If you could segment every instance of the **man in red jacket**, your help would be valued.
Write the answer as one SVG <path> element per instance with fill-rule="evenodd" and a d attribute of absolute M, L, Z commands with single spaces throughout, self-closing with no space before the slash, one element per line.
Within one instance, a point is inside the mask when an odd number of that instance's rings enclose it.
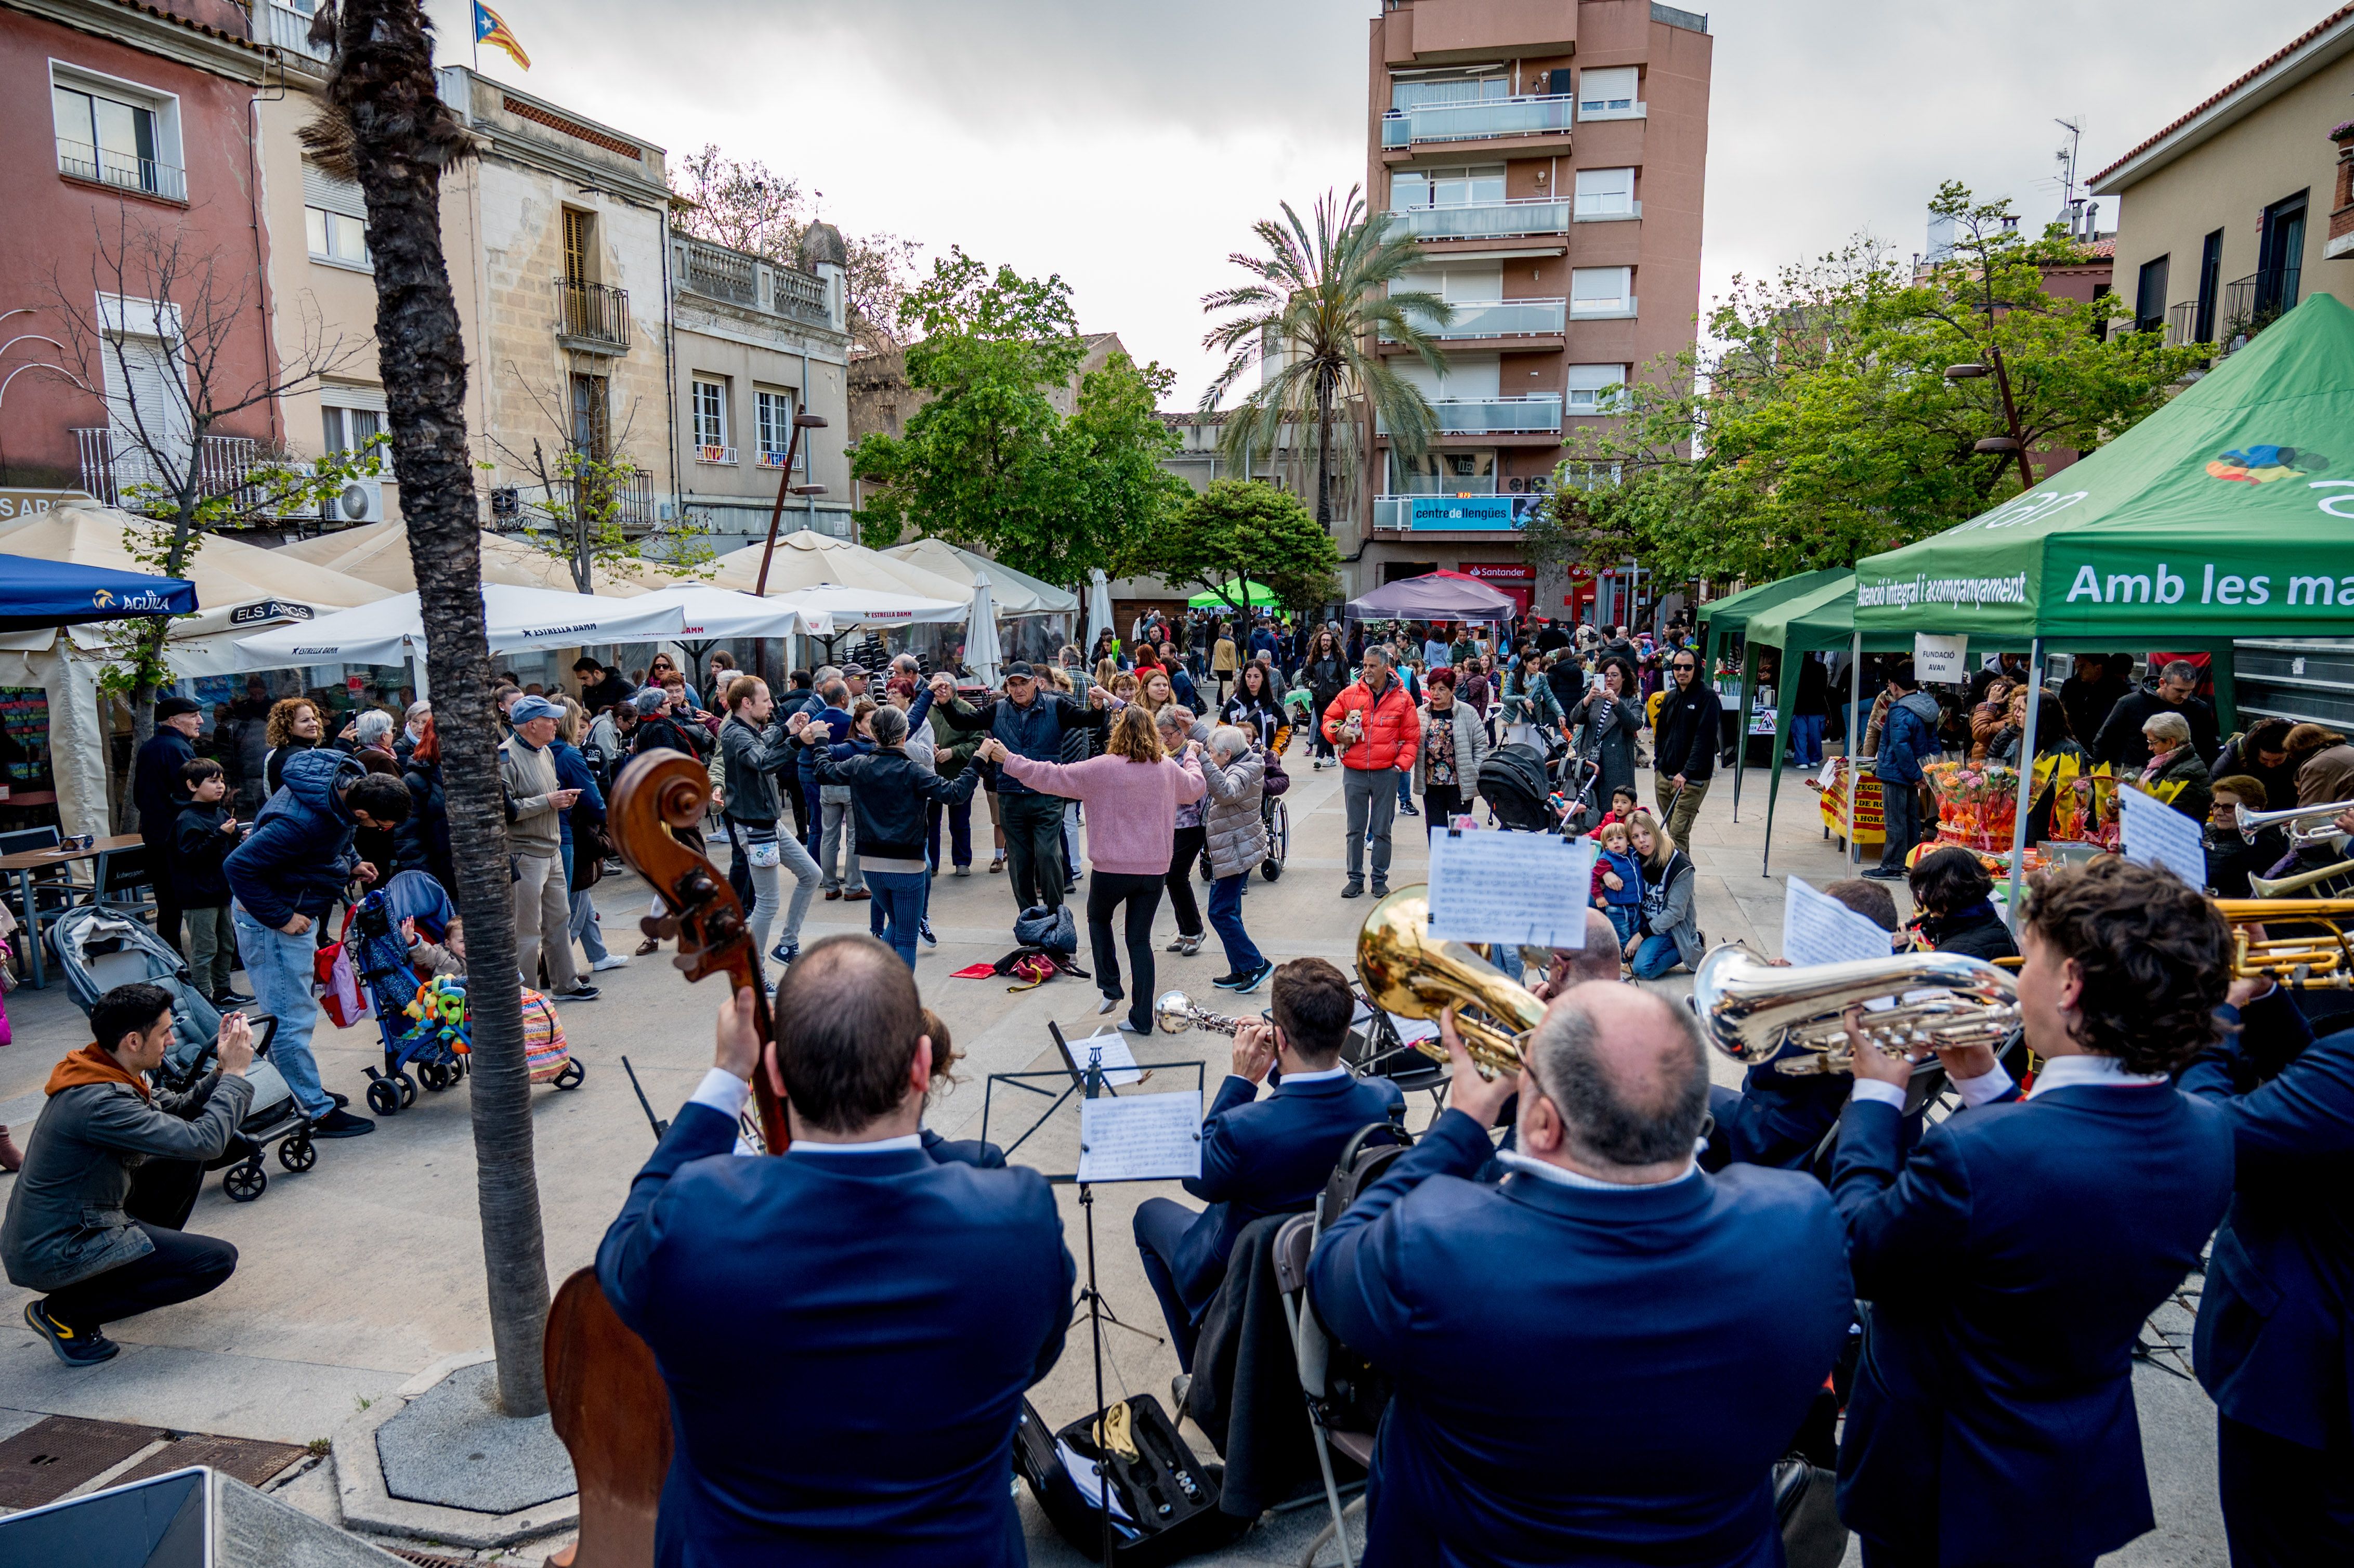
<path fill-rule="evenodd" d="M 1364 651 L 1359 680 L 1342 690 L 1321 715 L 1322 733 L 1341 753 L 1347 829 L 1345 899 L 1364 894 L 1363 863 L 1369 826 L 1373 841 L 1372 890 L 1376 897 L 1386 895 L 1399 771 L 1410 771 L 1419 746 L 1420 727 L 1415 706 L 1381 648 L 1370 644 Z"/>

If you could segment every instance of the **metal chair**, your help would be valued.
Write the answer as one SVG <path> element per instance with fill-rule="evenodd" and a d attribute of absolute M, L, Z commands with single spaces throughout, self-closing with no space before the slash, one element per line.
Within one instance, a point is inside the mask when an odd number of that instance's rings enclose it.
<path fill-rule="evenodd" d="M 1315 1237 L 1313 1214 L 1301 1214 L 1287 1222 L 1278 1233 L 1273 1254 L 1278 1290 L 1292 1339 L 1327 1499 L 1333 1519 L 1331 1526 L 1310 1544 L 1300 1561 L 1310 1564 L 1328 1536 L 1338 1542 L 1343 1568 L 1352 1568 L 1342 1506 L 1331 1457 L 1335 1448 L 1362 1467 L 1370 1470 L 1375 1435 L 1327 1425 L 1328 1383 L 1331 1342 L 1307 1297 L 1308 1266 Z"/>
<path fill-rule="evenodd" d="M 108 852 L 97 857 L 92 901 L 112 912 L 152 919 L 157 910 L 154 877 L 159 868 L 151 863 L 149 847 L 143 844 Z"/>
<path fill-rule="evenodd" d="M 69 911 L 80 906 L 89 895 L 90 885 L 75 880 L 70 864 L 62 863 L 35 871 L 5 874 L 5 891 L 0 894 L 23 906 L 17 910 L 29 947 L 25 955 L 37 990 L 47 983 L 41 946 L 49 927 Z M 63 839 L 58 828 L 51 825 L 0 832 L 0 856 L 55 848 Z"/>

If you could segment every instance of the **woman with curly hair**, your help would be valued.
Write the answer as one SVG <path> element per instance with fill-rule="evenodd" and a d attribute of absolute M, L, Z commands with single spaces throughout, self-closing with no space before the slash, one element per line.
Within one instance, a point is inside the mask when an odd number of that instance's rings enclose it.
<path fill-rule="evenodd" d="M 317 705 L 306 697 L 288 697 L 278 702 L 271 707 L 266 725 L 266 742 L 269 748 L 264 760 L 264 776 L 268 793 L 274 796 L 281 786 L 284 765 L 297 752 L 317 747 L 323 739 L 323 721 Z"/>

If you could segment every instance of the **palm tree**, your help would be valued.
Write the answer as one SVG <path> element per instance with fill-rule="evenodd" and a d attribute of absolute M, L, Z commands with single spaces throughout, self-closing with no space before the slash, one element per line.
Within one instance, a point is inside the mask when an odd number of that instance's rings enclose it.
<path fill-rule="evenodd" d="M 388 407 L 391 450 L 428 637 L 428 668 L 470 964 L 471 1103 L 491 1321 L 502 1409 L 513 1417 L 547 1411 L 541 1352 L 549 1293 L 533 1151 L 530 1093 L 522 1028 L 512 898 L 504 826 L 481 591 L 478 511 L 463 410 L 468 370 L 439 228 L 440 173 L 468 151 L 467 133 L 436 92 L 430 26 L 417 0 L 345 0 L 339 26 L 332 5 L 322 6 L 313 37 L 336 46 L 321 122 L 304 132 L 315 156 L 340 164 L 362 185 L 378 302 L 377 354 Z"/>
<path fill-rule="evenodd" d="M 1329 193 L 1315 205 L 1313 233 L 1287 202 L 1281 217 L 1254 225 L 1267 254 L 1233 253 L 1229 260 L 1255 276 L 1255 282 L 1204 296 L 1204 313 L 1237 313 L 1206 334 L 1204 345 L 1230 356 L 1202 398 L 1200 412 L 1209 415 L 1253 365 L 1264 366 L 1261 384 L 1231 411 L 1220 434 L 1221 452 L 1247 478 L 1285 430 L 1315 426 L 1316 521 L 1329 529 L 1332 521 L 1331 460 L 1336 418 L 1342 419 L 1341 455 L 1347 473 L 1357 472 L 1356 442 L 1366 407 L 1402 456 L 1419 457 L 1435 430 L 1436 416 L 1419 389 L 1398 375 L 1375 349 L 1376 334 L 1408 347 L 1434 372 L 1443 372 L 1447 362 L 1426 330 L 1451 321 L 1452 309 L 1429 291 L 1393 289 L 1420 260 L 1416 242 L 1384 214 L 1366 215 L 1360 187 L 1352 186 L 1344 199 Z"/>

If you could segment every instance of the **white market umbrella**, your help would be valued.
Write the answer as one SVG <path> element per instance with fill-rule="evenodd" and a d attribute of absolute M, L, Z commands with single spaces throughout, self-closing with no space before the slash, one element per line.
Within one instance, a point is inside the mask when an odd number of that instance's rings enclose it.
<path fill-rule="evenodd" d="M 684 584 L 645 592 L 625 601 L 633 609 L 676 605 L 685 619 L 680 634 L 684 641 L 718 641 L 734 638 L 789 637 L 796 634 L 832 635 L 831 622 L 822 611 L 813 620 L 776 596 L 764 599 L 744 592 L 703 584 Z"/>
<path fill-rule="evenodd" d="M 988 575 L 997 615 L 1003 618 L 1077 612 L 1081 605 L 1077 596 L 977 553 L 936 538 L 923 538 L 883 550 L 885 556 L 970 586 L 984 570 Z"/>
<path fill-rule="evenodd" d="M 1108 577 L 1102 568 L 1093 568 L 1090 573 L 1087 634 L 1084 646 L 1087 657 L 1091 659 L 1103 633 L 1112 628 L 1111 600 Z"/>
<path fill-rule="evenodd" d="M 999 684 L 1002 653 L 995 621 L 990 574 L 986 570 L 975 573 L 963 662 L 983 686 L 993 689 Z"/>
<path fill-rule="evenodd" d="M 765 588 L 767 596 L 795 595 L 821 586 L 838 586 L 899 595 L 953 600 L 960 609 L 970 598 L 970 581 L 945 577 L 856 544 L 806 529 L 778 538 L 769 567 Z M 758 588 L 765 542 L 724 554 L 706 565 L 715 584 L 749 593 Z"/>
<path fill-rule="evenodd" d="M 788 606 L 814 626 L 822 620 L 832 630 L 812 631 L 814 635 L 830 637 L 862 626 L 952 622 L 964 619 L 968 610 L 964 599 L 938 599 L 839 584 L 825 584 L 781 594 L 771 588 L 769 601 Z"/>
<path fill-rule="evenodd" d="M 488 583 L 482 588 L 484 627 L 493 653 L 538 647 L 676 639 L 686 622 L 685 613 L 676 603 L 647 605 L 647 596 L 625 599 Z M 418 594 L 410 593 L 238 641 L 240 661 L 247 669 L 334 663 L 400 664 L 414 655 L 422 661 L 427 639 Z"/>

